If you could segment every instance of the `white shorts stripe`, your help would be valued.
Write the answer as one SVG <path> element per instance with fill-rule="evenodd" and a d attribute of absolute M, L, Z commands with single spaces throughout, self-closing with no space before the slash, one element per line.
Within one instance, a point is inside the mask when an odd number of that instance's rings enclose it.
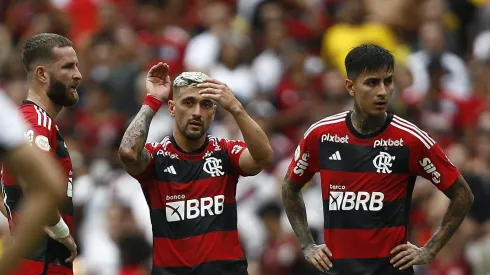
<path fill-rule="evenodd" d="M 306 132 L 310 131 L 310 129 L 311 129 L 317 125 L 326 121 L 328 121 L 340 118 L 346 117 L 346 116 L 349 111 L 344 111 L 344 112 L 324 118 L 319 121 L 318 121 L 310 126 Z"/>
<path fill-rule="evenodd" d="M 345 118 L 339 118 L 341 119 L 333 120 L 329 120 L 316 125 L 314 127 L 310 127 L 310 129 L 305 133 L 304 138 L 308 138 L 307 137 L 312 131 L 321 126 L 337 123 L 345 121 Z"/>
<path fill-rule="evenodd" d="M 435 141 L 431 138 L 429 137 L 427 133 L 426 133 L 420 129 L 415 125 L 407 121 L 404 121 L 399 118 L 395 116 L 393 117 L 393 121 L 394 121 L 401 125 L 411 129 L 415 131 L 428 142 L 431 146 L 435 144 Z"/>
<path fill-rule="evenodd" d="M 431 145 L 429 145 L 425 139 L 420 136 L 420 135 L 413 131 L 399 124 L 395 121 L 393 120 L 391 123 L 391 125 L 399 129 L 407 132 L 411 134 L 417 138 L 424 144 L 427 149 L 429 149 L 433 146 Z"/>

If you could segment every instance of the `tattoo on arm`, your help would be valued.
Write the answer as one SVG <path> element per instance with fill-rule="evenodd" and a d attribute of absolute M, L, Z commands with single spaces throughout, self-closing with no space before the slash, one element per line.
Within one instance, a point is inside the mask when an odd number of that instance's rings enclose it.
<path fill-rule="evenodd" d="M 454 183 L 453 185 L 444 192 L 451 201 L 439 227 L 432 237 L 425 246 L 433 258 L 446 244 L 459 227 L 462 222 L 469 211 L 473 202 L 473 195 L 470 188 L 464 179 L 460 176 Z"/>
<path fill-rule="evenodd" d="M 129 126 L 124 135 L 121 142 L 120 151 L 131 152 L 137 157 L 133 158 L 121 158 L 129 172 L 134 169 L 136 173 L 147 165 L 146 164 L 150 161 L 150 155 L 148 151 L 145 147 L 150 124 L 155 113 L 149 106 L 143 105 L 142 107 Z"/>
<path fill-rule="evenodd" d="M 306 210 L 303 198 L 301 192 L 302 185 L 294 182 L 289 179 L 290 172 L 288 172 L 285 177 L 284 182 L 282 186 L 282 196 L 283 202 L 287 216 L 292 227 L 301 246 L 302 250 L 315 243 L 314 239 L 308 226 Z"/>

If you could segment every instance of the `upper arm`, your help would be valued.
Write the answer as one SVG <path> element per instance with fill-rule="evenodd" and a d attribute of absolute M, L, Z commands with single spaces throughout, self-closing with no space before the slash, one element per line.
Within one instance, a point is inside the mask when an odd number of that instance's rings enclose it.
<path fill-rule="evenodd" d="M 315 132 L 309 132 L 307 136 L 306 134 L 300 141 L 294 153 L 294 156 L 291 161 L 285 178 L 285 182 L 295 183 L 301 187 L 311 180 L 311 179 L 318 170 L 317 155 L 318 147 L 316 143 Z"/>
<path fill-rule="evenodd" d="M 138 179 L 138 180 L 143 178 L 150 174 L 152 170 L 154 159 L 153 154 L 158 151 L 159 147 L 162 145 L 158 143 L 147 143 L 140 153 L 140 155 L 135 158 L 125 158 L 124 153 L 120 153 L 121 157 L 121 161 L 124 166 L 126 171 L 132 176 Z"/>
<path fill-rule="evenodd" d="M 262 167 L 258 165 L 251 155 L 249 151 L 245 142 L 237 140 L 220 140 L 222 141 L 230 159 L 230 162 L 233 167 L 240 175 L 245 176 L 249 176 L 258 174 L 262 169 Z"/>
<path fill-rule="evenodd" d="M 464 202 L 468 202 L 472 203 L 473 201 L 473 195 L 470 187 L 466 181 L 462 176 L 459 176 L 452 185 L 443 191 L 446 196 L 451 200 L 453 201 L 457 199 L 463 200 Z"/>
<path fill-rule="evenodd" d="M 460 173 L 454 165 L 449 160 L 438 144 L 434 142 L 432 138 L 425 141 L 425 143 L 421 143 L 416 146 L 413 163 L 416 174 L 423 177 L 428 180 L 437 187 L 441 191 L 445 190 L 454 184 L 460 176 Z"/>

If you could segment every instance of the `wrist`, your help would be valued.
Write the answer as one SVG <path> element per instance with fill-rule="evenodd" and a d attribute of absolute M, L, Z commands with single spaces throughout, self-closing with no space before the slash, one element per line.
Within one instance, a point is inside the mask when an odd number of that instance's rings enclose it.
<path fill-rule="evenodd" d="M 158 111 L 163 104 L 164 102 L 156 97 L 151 95 L 147 95 L 144 101 L 143 105 L 147 105 L 148 106 L 156 112 Z"/>
<path fill-rule="evenodd" d="M 309 243 L 305 244 L 301 244 L 301 248 L 303 252 L 308 250 L 310 248 L 316 245 L 315 243 Z"/>
<path fill-rule="evenodd" d="M 67 237 L 70 233 L 69 227 L 67 225 L 61 217 L 57 224 L 53 226 L 47 227 L 48 229 L 56 239 L 62 239 Z"/>
<path fill-rule="evenodd" d="M 423 252 L 422 252 L 424 257 L 429 261 L 433 259 L 435 256 L 437 252 L 433 251 L 432 251 L 428 248 L 425 246 L 421 248 Z"/>
<path fill-rule="evenodd" d="M 244 112 L 245 110 L 243 106 L 240 102 L 237 102 L 235 105 L 231 106 L 230 107 L 229 112 L 233 115 L 237 115 Z"/>

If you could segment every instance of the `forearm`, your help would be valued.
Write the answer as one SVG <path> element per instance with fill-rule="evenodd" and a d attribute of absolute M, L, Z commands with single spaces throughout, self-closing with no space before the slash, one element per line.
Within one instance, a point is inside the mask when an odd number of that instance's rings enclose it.
<path fill-rule="evenodd" d="M 282 186 L 282 198 L 286 213 L 290 223 L 301 246 L 302 250 L 315 243 L 314 239 L 308 226 L 306 210 L 303 198 L 301 193 L 298 187 L 294 187 L 295 183 L 288 180 L 286 180 Z M 286 175 L 286 179 L 287 179 L 290 174 Z"/>
<path fill-rule="evenodd" d="M 119 150 L 121 157 L 122 161 L 126 164 L 130 164 L 133 162 L 137 163 L 141 161 L 144 156 L 143 152 L 145 147 L 146 142 L 150 125 L 152 119 L 156 112 L 147 105 L 143 105 L 140 110 L 131 123 L 128 128 L 125 132 L 123 137 L 121 143 Z"/>
<path fill-rule="evenodd" d="M 451 200 L 451 201 L 439 227 L 431 238 L 427 243 L 425 247 L 432 258 L 444 247 L 459 227 L 462 222 L 469 211 L 473 202 L 473 196 L 465 181 L 460 177 L 446 193 L 446 194 Z"/>
<path fill-rule="evenodd" d="M 259 164 L 263 165 L 267 165 L 271 163 L 273 159 L 273 151 L 268 138 L 265 132 L 261 128 L 248 114 L 241 105 L 231 112 L 243 136 L 244 141 L 246 144 L 252 158 Z"/>

